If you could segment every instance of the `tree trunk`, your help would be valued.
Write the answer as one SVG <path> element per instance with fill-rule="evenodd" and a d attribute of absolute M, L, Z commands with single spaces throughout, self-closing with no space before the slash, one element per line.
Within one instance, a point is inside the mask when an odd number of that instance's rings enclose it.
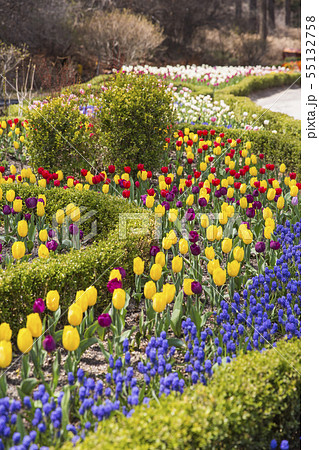
<path fill-rule="evenodd" d="M 266 46 L 266 41 L 268 32 L 267 23 L 267 0 L 261 0 L 261 26 L 261 31 L 262 39 L 264 47 Z"/>
<path fill-rule="evenodd" d="M 268 6 L 269 20 L 269 24 L 271 29 L 275 29 L 275 0 L 268 0 Z"/>
<path fill-rule="evenodd" d="M 236 4 L 235 17 L 236 21 L 240 21 L 242 17 L 242 0 L 236 0 Z"/>
<path fill-rule="evenodd" d="M 291 22 L 291 0 L 285 0 L 285 20 L 286 26 L 290 26 Z"/>
<path fill-rule="evenodd" d="M 257 12 L 257 0 L 250 0 L 249 5 L 249 14 L 250 24 L 250 28 L 253 33 L 258 33 L 259 29 L 258 17 Z"/>

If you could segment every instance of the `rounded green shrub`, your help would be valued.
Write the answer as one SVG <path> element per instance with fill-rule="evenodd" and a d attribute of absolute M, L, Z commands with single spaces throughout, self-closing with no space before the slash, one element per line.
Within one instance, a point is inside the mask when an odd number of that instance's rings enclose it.
<path fill-rule="evenodd" d="M 31 162 L 34 168 L 43 167 L 48 170 L 53 171 L 61 170 L 67 175 L 74 175 L 74 172 L 84 167 L 84 165 L 94 169 L 96 158 L 96 125 L 93 125 L 88 117 L 80 113 L 77 101 L 64 94 L 60 97 L 54 98 L 50 100 L 41 107 L 37 107 L 29 112 L 28 119 L 30 127 L 27 141 L 26 139 L 27 150 L 31 158 Z"/>
<path fill-rule="evenodd" d="M 102 94 L 100 113 L 100 122 L 102 142 L 106 148 L 106 162 L 114 164 L 120 169 L 129 165 L 135 172 L 138 163 L 143 163 L 148 171 L 159 168 L 164 156 L 165 138 L 169 136 L 170 126 L 174 120 L 174 114 L 171 104 L 171 95 L 167 91 L 165 85 L 154 76 L 127 74 L 119 73 L 113 81 L 108 84 L 108 88 Z"/>

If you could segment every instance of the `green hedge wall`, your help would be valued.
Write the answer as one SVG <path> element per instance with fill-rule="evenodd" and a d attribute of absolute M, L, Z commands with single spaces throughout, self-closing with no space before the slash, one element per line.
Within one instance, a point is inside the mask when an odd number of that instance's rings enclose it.
<path fill-rule="evenodd" d="M 117 416 L 101 423 L 97 432 L 90 434 L 82 444 L 78 444 L 76 448 L 81 450 L 114 448 L 118 450 L 137 449 L 221 449 L 264 450 L 270 448 L 271 439 L 283 440 L 287 439 L 291 449 L 300 449 L 301 395 L 301 345 L 299 340 L 278 342 L 278 347 L 261 353 L 255 351 L 239 357 L 230 364 L 219 368 L 208 386 L 199 385 L 194 388 L 189 388 L 180 398 L 172 395 L 167 398 L 161 398 L 159 403 L 153 401 L 149 407 L 143 406 L 136 407 L 134 414 L 128 419 L 123 416 Z M 67 444 L 62 448 L 71 449 L 73 444 Z"/>
<path fill-rule="evenodd" d="M 148 258 L 152 235 L 152 222 L 147 216 L 149 227 L 147 235 L 136 234 L 130 222 L 126 228 L 127 239 L 119 239 L 119 213 L 131 213 L 148 214 L 145 210 L 136 207 L 123 199 L 108 197 L 93 191 L 78 192 L 73 190 L 54 189 L 46 191 L 38 187 L 15 186 L 16 193 L 24 199 L 29 196 L 45 192 L 47 200 L 46 212 L 53 214 L 60 207 L 65 207 L 71 200 L 78 206 L 84 205 L 97 211 L 96 216 L 98 223 L 97 229 L 98 233 L 93 244 L 80 250 L 72 250 L 68 253 L 52 255 L 46 260 L 35 259 L 31 262 L 16 263 L 12 268 L 0 272 L 0 312 L 1 322 L 9 321 L 15 335 L 27 315 L 32 311 L 32 306 L 35 299 L 39 297 L 44 298 L 48 290 L 56 289 L 60 292 L 62 310 L 66 309 L 75 298 L 75 291 L 88 288 L 94 281 L 99 293 L 99 300 L 98 309 L 103 310 L 110 298 L 106 288 L 110 271 L 115 267 L 122 266 L 128 272 L 124 287 L 129 287 L 134 280 L 133 267 L 133 259 L 137 256 Z M 89 232 L 91 227 L 89 220 L 82 228 Z M 135 220 L 134 226 L 137 230 L 142 224 Z M 9 186 L 4 186 L 4 192 Z"/>

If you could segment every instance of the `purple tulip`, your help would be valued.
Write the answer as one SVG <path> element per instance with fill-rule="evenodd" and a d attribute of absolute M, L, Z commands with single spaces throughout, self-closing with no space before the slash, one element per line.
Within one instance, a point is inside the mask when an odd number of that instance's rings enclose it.
<path fill-rule="evenodd" d="M 51 238 L 55 237 L 56 233 L 55 230 L 51 229 L 49 229 L 48 232 L 48 236 Z"/>
<path fill-rule="evenodd" d="M 248 203 L 252 203 L 254 200 L 254 199 L 253 195 L 248 194 L 246 197 Z"/>
<path fill-rule="evenodd" d="M 114 270 L 118 270 L 120 273 L 122 277 L 123 280 L 126 276 L 126 272 L 124 268 L 122 267 L 115 267 Z"/>
<path fill-rule="evenodd" d="M 266 247 L 264 242 L 262 241 L 260 241 L 255 244 L 255 248 L 256 252 L 260 253 L 264 252 Z"/>
<path fill-rule="evenodd" d="M 145 194 L 146 195 L 141 195 L 141 199 L 145 207 L 146 204 L 146 201 L 147 195 Z"/>
<path fill-rule="evenodd" d="M 220 189 L 221 195 L 226 195 L 227 193 L 227 188 L 225 187 L 223 187 Z"/>
<path fill-rule="evenodd" d="M 216 198 L 220 198 L 221 196 L 222 195 L 220 190 L 216 190 L 214 193 L 214 195 Z"/>
<path fill-rule="evenodd" d="M 190 248 L 191 252 L 194 256 L 198 256 L 199 255 L 201 251 L 200 247 L 196 244 L 195 243 L 191 245 Z"/>
<path fill-rule="evenodd" d="M 43 198 L 39 198 L 38 200 L 37 198 L 37 202 L 45 203 Z"/>
<path fill-rule="evenodd" d="M 111 279 L 107 284 L 107 288 L 110 293 L 113 293 L 115 289 L 122 289 L 122 283 L 120 279 L 114 278 L 115 279 Z"/>
<path fill-rule="evenodd" d="M 256 189 L 254 190 L 252 195 L 255 197 L 258 197 L 259 193 L 260 192 Z"/>
<path fill-rule="evenodd" d="M 46 244 L 46 247 L 49 249 L 47 250 L 54 251 L 57 249 L 58 245 L 58 243 L 56 241 L 52 240 L 50 242 L 49 240 Z"/>
<path fill-rule="evenodd" d="M 171 189 L 171 191 L 175 196 L 178 192 L 178 189 L 176 185 L 173 185 Z"/>
<path fill-rule="evenodd" d="M 175 195 L 171 192 L 170 192 L 166 195 L 166 199 L 168 202 L 172 202 L 174 199 Z"/>
<path fill-rule="evenodd" d="M 30 197 L 25 200 L 25 203 L 28 209 L 32 209 L 36 208 L 37 204 L 37 198 L 33 197 Z"/>
<path fill-rule="evenodd" d="M 279 195 L 275 195 L 274 200 L 272 201 L 277 202 L 279 197 L 281 197 Z"/>
<path fill-rule="evenodd" d="M 199 236 L 197 232 L 195 231 L 190 231 L 189 234 L 189 238 L 190 242 L 195 243 L 199 240 Z"/>
<path fill-rule="evenodd" d="M 247 207 L 246 212 L 247 217 L 252 218 L 255 216 L 255 212 L 254 208 L 248 208 Z"/>
<path fill-rule="evenodd" d="M 24 215 L 25 220 L 28 221 L 31 219 L 31 214 L 27 213 Z"/>
<path fill-rule="evenodd" d="M 98 322 L 100 326 L 104 328 L 109 327 L 112 323 L 112 319 L 110 315 L 106 313 L 102 314 L 98 317 Z"/>
<path fill-rule="evenodd" d="M 183 205 L 182 201 L 178 201 L 177 200 L 176 205 L 177 208 L 181 208 Z"/>
<path fill-rule="evenodd" d="M 2 251 L 2 244 L 0 242 L 0 254 Z"/>
<path fill-rule="evenodd" d="M 270 248 L 274 250 L 278 250 L 280 247 L 280 243 L 276 241 L 270 241 Z"/>
<path fill-rule="evenodd" d="M 254 201 L 252 205 L 252 206 L 254 209 L 258 209 L 258 210 L 262 208 L 262 203 L 259 201 Z"/>
<path fill-rule="evenodd" d="M 39 314 L 44 312 L 45 308 L 45 303 L 42 298 L 37 298 L 39 299 L 36 299 L 33 305 L 33 309 L 34 313 L 39 313 Z"/>
<path fill-rule="evenodd" d="M 185 217 L 187 221 L 191 221 L 195 219 L 195 213 L 193 208 L 189 208 L 186 213 L 185 216 Z"/>
<path fill-rule="evenodd" d="M 158 246 L 152 246 L 150 250 L 150 255 L 155 257 L 156 255 L 160 250 Z"/>
<path fill-rule="evenodd" d="M 294 206 L 298 205 L 298 197 L 296 196 L 291 199 L 291 204 Z"/>
<path fill-rule="evenodd" d="M 202 287 L 200 283 L 196 281 L 193 281 L 191 284 L 191 289 L 194 294 L 198 295 L 202 293 Z"/>
<path fill-rule="evenodd" d="M 192 185 L 192 193 L 194 194 L 198 194 L 199 192 L 199 187 L 194 185 L 193 187 Z"/>
<path fill-rule="evenodd" d="M 78 229 L 77 225 L 73 224 L 70 224 L 69 229 L 69 233 L 72 235 L 77 235 L 79 232 L 79 227 Z"/>
<path fill-rule="evenodd" d="M 83 238 L 84 234 L 82 230 L 80 230 L 80 235 L 79 236 L 81 241 Z"/>
<path fill-rule="evenodd" d="M 51 335 L 48 335 L 44 338 L 43 343 L 43 348 L 49 353 L 50 353 L 56 350 L 56 343 L 54 339 Z"/>
<path fill-rule="evenodd" d="M 200 198 L 198 202 L 201 207 L 203 207 L 207 206 L 207 202 L 206 198 Z"/>
<path fill-rule="evenodd" d="M 3 208 L 3 214 L 6 215 L 10 215 L 11 213 L 11 207 L 8 205 L 4 205 Z"/>
<path fill-rule="evenodd" d="M 163 206 L 164 206 L 166 211 L 170 209 L 170 204 L 166 201 L 164 201 L 160 204 Z"/>

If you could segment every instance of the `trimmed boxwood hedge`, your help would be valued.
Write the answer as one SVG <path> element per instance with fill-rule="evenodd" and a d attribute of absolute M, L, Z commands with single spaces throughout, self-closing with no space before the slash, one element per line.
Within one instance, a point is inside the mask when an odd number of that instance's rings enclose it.
<path fill-rule="evenodd" d="M 119 239 L 119 213 L 135 213 L 148 214 L 145 210 L 136 207 L 123 199 L 107 197 L 99 193 L 90 191 L 78 192 L 74 190 L 53 189 L 47 191 L 37 187 L 14 186 L 16 193 L 24 199 L 29 196 L 45 192 L 47 200 L 46 212 L 52 214 L 60 207 L 65 207 L 71 200 L 78 206 L 84 205 L 97 211 L 96 216 L 98 223 L 97 229 L 98 233 L 92 245 L 80 250 L 72 250 L 68 253 L 52 255 L 46 260 L 35 259 L 31 262 L 16 263 L 10 270 L 5 270 L 0 273 L 0 312 L 1 322 L 8 321 L 15 335 L 25 319 L 26 315 L 32 312 L 32 305 L 35 299 L 39 297 L 44 298 L 48 290 L 58 289 L 61 297 L 60 302 L 63 311 L 75 300 L 76 290 L 85 289 L 93 283 L 97 287 L 99 294 L 98 309 L 102 311 L 110 299 L 106 287 L 110 271 L 115 267 L 122 266 L 126 271 L 125 287 L 129 287 L 134 279 L 133 268 L 133 260 L 137 255 L 148 259 L 152 235 L 152 220 L 149 221 L 149 234 L 142 235 L 136 234 L 131 228 L 126 229 L 127 238 L 123 240 Z M 90 231 L 89 220 L 83 228 L 87 227 L 86 232 Z M 8 186 L 3 187 L 3 191 L 7 190 Z"/>
<path fill-rule="evenodd" d="M 279 441 L 287 439 L 291 449 L 300 449 L 301 403 L 301 347 L 300 340 L 287 341 L 279 341 L 277 347 L 261 353 L 254 351 L 240 357 L 225 366 L 218 368 L 208 386 L 198 385 L 185 391 L 181 398 L 172 394 L 167 398 L 161 398 L 159 404 L 154 401 L 148 406 L 137 406 L 132 417 L 117 416 L 100 424 L 97 431 L 88 435 L 83 443 L 76 446 L 77 449 L 137 449 L 222 449 L 263 450 L 269 448 L 272 439 Z M 71 449 L 73 444 L 69 443 L 62 448 Z"/>

